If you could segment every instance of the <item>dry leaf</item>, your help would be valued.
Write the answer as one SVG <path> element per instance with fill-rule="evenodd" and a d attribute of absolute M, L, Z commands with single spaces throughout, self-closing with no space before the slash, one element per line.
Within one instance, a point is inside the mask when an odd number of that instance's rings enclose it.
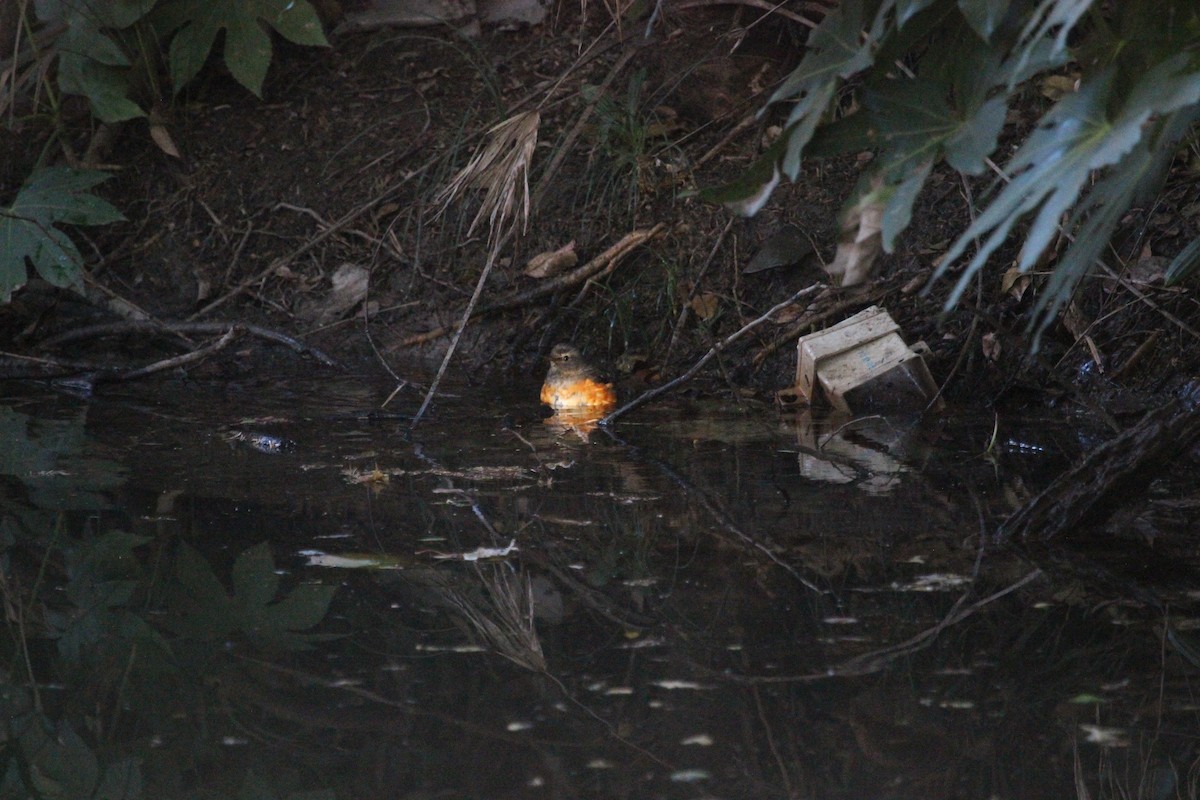
<path fill-rule="evenodd" d="M 1135 262 L 1127 267 L 1125 277 L 1132 283 L 1143 285 L 1162 285 L 1170 259 L 1160 256 L 1144 255 Z"/>
<path fill-rule="evenodd" d="M 783 325 L 793 322 L 801 317 L 807 311 L 807 306 L 795 303 L 785 307 L 772 316 L 771 320 L 774 324 Z"/>
<path fill-rule="evenodd" d="M 1002 277 L 1001 288 L 1002 293 L 1010 295 L 1018 301 L 1022 299 L 1023 295 L 1030 285 L 1030 276 L 1026 273 L 1022 272 L 1018 267 L 1014 266 L 1008 269 Z"/>
<path fill-rule="evenodd" d="M 530 204 L 528 176 L 537 141 L 540 116 L 536 110 L 521 113 L 501 122 L 489 130 L 487 139 L 464 168 L 458 172 L 434 201 L 442 204 L 441 214 L 469 188 L 485 189 L 485 197 L 468 230 L 469 236 L 485 218 L 489 220 L 490 240 L 493 245 L 498 241 L 503 229 L 516 222 L 514 214 L 519 217 L 522 230 L 527 226 Z"/>
<path fill-rule="evenodd" d="M 929 275 L 926 271 L 922 270 L 905 284 L 901 289 L 901 294 L 906 295 L 913 294 L 925 286 L 929 279 Z"/>
<path fill-rule="evenodd" d="M 528 262 L 524 270 L 526 276 L 537 279 L 544 279 L 558 274 L 577 265 L 578 257 L 575 251 L 575 242 L 572 241 L 557 250 L 540 253 L 532 257 Z"/>
<path fill-rule="evenodd" d="M 1050 75 L 1042 79 L 1039 84 L 1039 90 L 1042 95 L 1055 103 L 1064 96 L 1077 90 L 1079 79 L 1079 75 Z"/>
<path fill-rule="evenodd" d="M 874 277 L 882 249 L 882 224 L 884 204 L 878 199 L 885 183 L 882 175 L 876 175 L 872 180 L 871 189 L 863 195 L 857 203 L 846 211 L 843 219 L 841 236 L 834 259 L 826 268 L 834 283 L 844 287 L 853 286 L 867 281 Z"/>
<path fill-rule="evenodd" d="M 1085 334 L 1089 326 L 1089 321 L 1083 312 L 1074 301 L 1069 303 L 1062 316 L 1062 324 L 1071 334 L 1077 341 Z"/>
<path fill-rule="evenodd" d="M 786 224 L 766 239 L 743 271 L 747 275 L 779 267 L 797 264 L 814 249 L 811 243 L 800 227 L 790 224 Z"/>
<path fill-rule="evenodd" d="M 321 324 L 326 324 L 339 318 L 361 302 L 367 296 L 369 285 L 369 271 L 362 266 L 352 263 L 344 263 L 336 269 L 331 279 L 332 289 L 326 297 L 310 306 L 302 315 Z"/>
<path fill-rule="evenodd" d="M 982 336 L 981 341 L 982 352 L 987 359 L 992 362 L 996 362 L 1000 357 L 1002 350 L 1001 344 L 995 332 L 988 332 Z"/>
<path fill-rule="evenodd" d="M 167 129 L 162 124 L 152 124 L 150 127 L 150 135 L 155 144 L 166 154 L 177 159 L 182 157 Z"/>
<path fill-rule="evenodd" d="M 706 321 L 710 320 L 715 315 L 719 309 L 719 298 L 714 293 L 701 293 L 692 298 L 690 305 L 693 311 L 699 319 Z"/>

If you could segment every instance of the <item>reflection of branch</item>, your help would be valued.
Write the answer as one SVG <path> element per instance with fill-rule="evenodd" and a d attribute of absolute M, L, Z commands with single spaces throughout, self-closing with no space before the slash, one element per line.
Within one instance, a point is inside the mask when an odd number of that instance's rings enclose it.
<path fill-rule="evenodd" d="M 76 328 L 46 339 L 39 343 L 38 347 L 45 348 L 83 339 L 134 333 L 171 333 L 180 335 L 193 334 L 223 334 L 236 326 L 253 335 L 286 346 L 298 353 L 311 355 L 326 366 L 333 366 L 337 363 L 322 351 L 311 347 L 290 336 L 262 326 L 237 322 L 158 322 L 143 320 L 135 320 L 92 325 Z"/>
<path fill-rule="evenodd" d="M 856 656 L 820 672 L 797 675 L 736 675 L 725 672 L 721 673 L 723 677 L 736 683 L 751 685 L 774 683 L 810 683 L 838 677 L 854 677 L 877 673 L 895 660 L 920 651 L 932 644 L 941 632 L 971 616 L 982 608 L 1021 588 L 1043 575 L 1042 571 L 1038 568 L 1007 587 L 964 607 L 964 603 L 969 594 L 963 594 L 943 619 L 933 626 L 900 643 Z"/>
<path fill-rule="evenodd" d="M 749 535 L 738 526 L 727 511 L 705 493 L 677 472 L 673 467 L 658 459 L 644 454 L 639 449 L 629 445 L 605 428 L 613 440 L 631 450 L 636 452 L 646 461 L 653 465 L 688 494 L 696 499 L 720 526 L 744 543 L 761 552 L 771 561 L 786 571 L 807 588 L 819 594 L 828 594 L 827 590 L 822 589 L 798 573 L 792 566 L 782 559 L 769 548 Z"/>

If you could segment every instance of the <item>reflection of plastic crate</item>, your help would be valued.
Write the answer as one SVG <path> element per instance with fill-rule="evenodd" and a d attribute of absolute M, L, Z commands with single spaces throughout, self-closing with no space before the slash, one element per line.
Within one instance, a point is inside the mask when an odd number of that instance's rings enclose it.
<path fill-rule="evenodd" d="M 831 406 L 843 412 L 873 410 L 923 410 L 937 395 L 938 390 L 921 356 L 906 344 L 899 334 L 899 327 L 885 310 L 873 306 L 824 330 L 799 338 L 796 385 L 800 398 L 812 404 L 822 393 Z M 935 407 L 941 407 L 940 398 Z"/>

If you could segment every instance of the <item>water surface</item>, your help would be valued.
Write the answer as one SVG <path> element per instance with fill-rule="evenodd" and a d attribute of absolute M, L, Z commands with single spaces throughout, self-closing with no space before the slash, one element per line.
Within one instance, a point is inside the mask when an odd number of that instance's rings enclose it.
<path fill-rule="evenodd" d="M 0 475 L 8 636 L 5 681 L 10 794 L 72 797 L 855 798 L 1063 798 L 1084 785 L 1092 797 L 1195 797 L 1198 762 L 1192 664 L 1165 642 L 1161 612 L 991 542 L 995 523 L 1101 438 L 1082 422 L 945 415 L 941 419 L 783 417 L 767 406 L 676 401 L 635 412 L 608 434 L 546 424 L 533 387 L 456 386 L 413 435 L 403 417 L 421 398 L 409 390 L 379 410 L 394 387 L 368 378 L 268 376 L 241 383 L 178 382 L 108 388 L 92 400 L 11 385 L 0 402 Z M 1185 590 L 1172 631 L 1190 629 Z"/>

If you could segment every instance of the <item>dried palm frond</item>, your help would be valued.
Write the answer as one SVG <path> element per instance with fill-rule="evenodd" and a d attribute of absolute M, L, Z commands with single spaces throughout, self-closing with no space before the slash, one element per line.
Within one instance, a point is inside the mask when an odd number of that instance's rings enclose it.
<path fill-rule="evenodd" d="M 507 225 L 514 223 L 514 210 L 519 212 L 523 232 L 527 224 L 530 205 L 528 175 L 537 140 L 540 115 L 536 110 L 521 113 L 499 123 L 489 131 L 487 140 L 477 151 L 469 162 L 450 182 L 438 196 L 436 201 L 442 204 L 441 214 L 469 188 L 485 189 L 485 196 L 467 233 L 471 234 L 486 216 L 489 223 L 489 240 L 494 244 Z"/>

